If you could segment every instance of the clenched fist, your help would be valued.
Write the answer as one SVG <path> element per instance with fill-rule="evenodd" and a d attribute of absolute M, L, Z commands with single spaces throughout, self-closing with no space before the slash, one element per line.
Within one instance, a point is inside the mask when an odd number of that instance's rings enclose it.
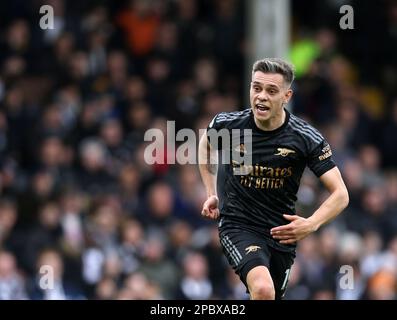
<path fill-rule="evenodd" d="M 216 220 L 219 216 L 219 210 L 218 206 L 219 204 L 219 200 L 217 196 L 213 195 L 214 196 L 211 196 L 204 202 L 203 207 L 201 214 L 203 216 L 212 219 Z"/>

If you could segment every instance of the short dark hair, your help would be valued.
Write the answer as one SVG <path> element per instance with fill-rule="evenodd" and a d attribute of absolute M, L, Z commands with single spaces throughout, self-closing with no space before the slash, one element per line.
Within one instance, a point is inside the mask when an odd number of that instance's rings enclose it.
<path fill-rule="evenodd" d="M 282 59 L 278 58 L 267 58 L 260 60 L 256 61 L 253 66 L 252 73 L 257 72 L 255 71 L 260 71 L 264 73 L 274 73 L 281 74 L 283 77 L 285 82 L 289 85 L 293 82 L 294 78 L 294 69 L 293 65 L 286 61 Z"/>

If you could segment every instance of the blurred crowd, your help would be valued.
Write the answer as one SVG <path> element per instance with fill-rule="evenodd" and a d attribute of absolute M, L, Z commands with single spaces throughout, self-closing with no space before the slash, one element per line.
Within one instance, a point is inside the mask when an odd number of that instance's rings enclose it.
<path fill-rule="evenodd" d="M 145 0 L 115 1 L 15 0 L 0 3 L 0 299 L 248 299 L 245 289 L 224 258 L 219 242 L 216 223 L 202 219 L 199 213 L 206 196 L 196 165 L 147 164 L 144 158 L 146 129 L 157 128 L 166 133 L 167 120 L 175 121 L 176 129 L 191 128 L 197 132 L 206 127 L 216 113 L 250 107 L 243 97 L 248 84 L 244 83 L 245 59 L 252 50 L 247 33 L 246 3 L 241 0 Z M 341 170 L 350 193 L 350 206 L 336 220 L 300 242 L 295 263 L 291 273 L 286 299 L 397 299 L 397 152 L 393 151 L 397 143 L 397 60 L 397 2 L 380 1 L 376 11 L 371 11 L 365 1 L 350 1 L 356 11 L 355 31 L 339 31 L 339 1 L 327 0 L 318 9 L 314 1 L 292 1 L 291 60 L 300 68 L 293 88 L 295 93 L 290 109 L 319 128 L 332 146 L 334 158 Z M 296 211 L 305 216 L 309 216 L 327 195 L 311 171 L 306 171 L 302 179 Z M 54 29 L 41 29 L 39 9 L 42 4 L 52 5 L 55 13 Z M 341 265 L 353 269 L 354 286 L 343 290 Z M 48 290 L 48 270 L 42 266 L 52 266 L 53 286 Z M 365 23 L 365 14 L 380 22 L 368 28 Z M 155 156 L 166 160 L 172 150 L 165 148 Z M 317 8 L 318 15 L 309 16 L 310 8 Z M 299 54 L 308 47 L 311 54 Z"/>

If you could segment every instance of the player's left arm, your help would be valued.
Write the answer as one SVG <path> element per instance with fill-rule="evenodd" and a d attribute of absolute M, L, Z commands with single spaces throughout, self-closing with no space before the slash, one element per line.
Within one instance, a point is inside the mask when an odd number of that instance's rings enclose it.
<path fill-rule="evenodd" d="M 309 234 L 316 231 L 319 227 L 333 219 L 345 209 L 349 202 L 348 192 L 338 168 L 335 167 L 322 174 L 319 179 L 330 193 L 329 197 L 321 205 L 310 217 L 304 218 L 297 215 L 284 215 L 284 218 L 290 221 L 288 224 L 276 227 L 271 229 L 271 234 L 274 239 L 280 240 L 280 243 L 287 244 L 293 243 L 305 237 Z"/>

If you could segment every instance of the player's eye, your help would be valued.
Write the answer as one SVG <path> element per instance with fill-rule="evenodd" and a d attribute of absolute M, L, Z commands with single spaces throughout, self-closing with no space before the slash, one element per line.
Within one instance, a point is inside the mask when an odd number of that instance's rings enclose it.
<path fill-rule="evenodd" d="M 261 90 L 262 89 L 258 86 L 254 86 L 253 88 L 255 92 L 260 92 Z"/>

